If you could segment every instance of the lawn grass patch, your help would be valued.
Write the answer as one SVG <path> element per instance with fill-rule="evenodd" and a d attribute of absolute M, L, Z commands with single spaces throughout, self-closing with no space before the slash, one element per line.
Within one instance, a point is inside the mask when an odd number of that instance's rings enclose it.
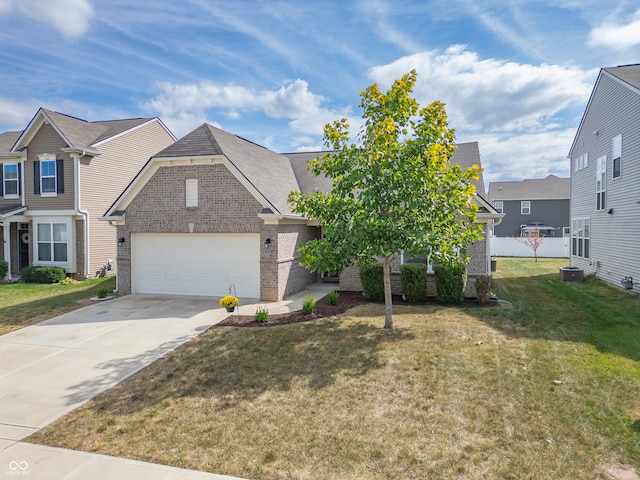
<path fill-rule="evenodd" d="M 90 304 L 89 298 L 95 296 L 98 288 L 106 288 L 110 291 L 115 289 L 115 276 L 89 279 L 73 285 L 53 284 L 30 284 L 22 283 L 0 284 L 0 334 L 5 334 L 24 327 L 79 308 Z"/>
<path fill-rule="evenodd" d="M 32 437 L 28 441 L 255 479 L 377 479 L 381 478 L 552 479 L 603 478 L 608 465 L 640 464 L 640 365 L 637 350 L 639 313 L 639 299 L 591 279 L 584 284 L 560 283 L 558 270 L 567 260 L 499 259 L 494 291 L 511 305 L 498 308 L 462 308 L 411 306 L 394 308 L 394 331 L 380 328 L 385 306 L 370 303 L 333 318 L 261 329 L 215 327 Z"/>

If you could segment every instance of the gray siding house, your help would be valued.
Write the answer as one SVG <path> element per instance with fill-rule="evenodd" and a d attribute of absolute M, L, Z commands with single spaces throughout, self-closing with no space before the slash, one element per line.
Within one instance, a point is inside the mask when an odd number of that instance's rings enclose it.
<path fill-rule="evenodd" d="M 175 138 L 158 118 L 138 118 L 91 122 L 41 108 L 23 131 L 0 133 L 0 238 L 3 246 L 0 250 L 0 259 L 9 262 L 9 279 L 20 275 L 23 268 L 32 265 L 57 266 L 64 268 L 66 272 L 80 278 L 103 274 L 109 267 L 114 273 L 116 253 L 114 229 L 99 220 L 105 210 L 117 197 L 145 163 L 150 156 L 175 142 Z"/>
<path fill-rule="evenodd" d="M 291 212 L 286 198 L 293 189 L 308 192 L 330 190 L 331 181 L 316 177 L 306 169 L 308 159 L 319 157 L 323 152 L 284 155 L 276 153 L 247 140 L 204 123 L 174 144 L 153 156 L 105 214 L 103 220 L 117 226 L 118 250 L 118 290 L 120 294 L 140 293 L 221 296 L 231 293 L 241 297 L 276 301 L 291 295 L 317 280 L 317 276 L 299 265 L 298 249 L 304 242 L 321 236 L 321 227 L 315 219 L 307 219 Z M 483 240 L 472 245 L 474 274 L 489 274 L 489 249 Z M 486 223 L 499 216 L 484 199 L 479 198 L 482 209 L 477 221 Z M 357 286 L 346 283 L 348 275 L 344 272 L 341 279 L 341 289 L 357 290 Z"/>
<path fill-rule="evenodd" d="M 586 273 L 594 273 L 597 277 L 619 287 L 626 277 L 632 277 L 635 291 L 640 291 L 640 213 L 640 65 L 626 65 L 617 67 L 601 69 L 568 156 L 571 161 L 571 265 L 584 269 Z"/>
<path fill-rule="evenodd" d="M 498 237 L 511 237 L 520 236 L 523 231 L 534 230 L 539 231 L 547 237 L 562 237 L 565 228 L 570 227 L 570 178 L 560 178 L 554 175 L 549 175 L 543 179 L 530 179 L 519 181 L 489 182 L 489 200 L 496 210 L 505 214 L 503 221 L 494 227 L 494 235 Z"/>

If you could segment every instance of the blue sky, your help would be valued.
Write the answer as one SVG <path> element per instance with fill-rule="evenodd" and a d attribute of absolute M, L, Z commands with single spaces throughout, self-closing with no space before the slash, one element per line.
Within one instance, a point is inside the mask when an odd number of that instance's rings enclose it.
<path fill-rule="evenodd" d="M 345 116 L 356 126 L 361 116 L 359 92 L 374 82 L 387 89 L 393 80 L 415 67 L 419 75 L 414 95 L 423 106 L 435 100 L 446 102 L 450 125 L 456 129 L 458 141 L 479 141 L 486 181 L 570 175 L 567 154 L 600 67 L 640 62 L 640 7 L 636 1 L 554 0 L 321 0 L 309 1 L 297 0 L 0 0 L 0 131 L 23 129 L 41 106 L 91 121 L 157 115 L 179 138 L 205 121 L 279 152 L 322 149 L 322 125 Z"/>

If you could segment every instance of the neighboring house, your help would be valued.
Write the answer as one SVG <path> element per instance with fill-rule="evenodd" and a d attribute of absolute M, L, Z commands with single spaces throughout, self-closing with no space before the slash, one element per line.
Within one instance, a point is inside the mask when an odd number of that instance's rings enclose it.
<path fill-rule="evenodd" d="M 531 231 L 537 231 L 547 237 L 562 237 L 564 232 L 570 225 L 570 179 L 549 175 L 543 179 L 530 179 L 519 181 L 489 182 L 489 200 L 496 210 L 505 214 L 502 222 L 494 227 L 493 234 L 498 237 L 515 237 Z"/>
<path fill-rule="evenodd" d="M 292 189 L 307 193 L 316 190 L 328 191 L 331 187 L 330 179 L 315 177 L 307 168 L 307 160 L 318 157 L 323 152 L 284 155 L 273 152 L 256 144 L 204 123 L 173 145 L 153 156 L 128 187 L 105 214 L 104 219 L 117 226 L 119 271 L 118 290 L 121 294 L 138 293 L 220 296 L 230 293 L 243 297 L 278 300 L 303 289 L 318 277 L 299 265 L 298 248 L 307 241 L 321 236 L 321 228 L 316 220 L 303 218 L 291 211 L 287 198 Z M 481 274 L 489 273 L 486 243 L 482 241 L 472 248 L 479 251 L 478 270 Z M 487 211 L 492 209 L 485 201 Z"/>
<path fill-rule="evenodd" d="M 61 266 L 70 274 L 82 278 L 104 273 L 109 269 L 115 270 L 116 249 L 114 228 L 98 220 L 151 156 L 174 142 L 175 138 L 157 118 L 143 118 L 90 122 L 41 108 L 23 131 L 0 133 L 0 235 L 4 246 L 0 251 L 0 259 L 9 262 L 9 279 L 19 275 L 24 267 L 32 265 Z"/>
<path fill-rule="evenodd" d="M 620 286 L 625 277 L 631 277 L 636 285 L 640 282 L 640 249 L 637 242 L 640 237 L 640 110 L 640 65 L 628 65 L 601 69 L 569 153 L 571 164 L 571 265 L 581 268 L 607 282 Z"/>

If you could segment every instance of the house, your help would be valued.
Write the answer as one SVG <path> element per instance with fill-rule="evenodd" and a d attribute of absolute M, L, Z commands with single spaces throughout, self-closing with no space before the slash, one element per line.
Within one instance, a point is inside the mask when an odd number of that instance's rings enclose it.
<path fill-rule="evenodd" d="M 0 234 L 4 244 L 0 251 L 0 259 L 9 262 L 9 279 L 19 275 L 24 267 L 32 265 L 59 266 L 79 279 L 115 270 L 116 251 L 114 230 L 99 219 L 145 163 L 150 156 L 175 142 L 175 138 L 158 118 L 139 118 L 90 122 L 45 109 L 40 109 L 24 130 L 0 134 Z"/>
<path fill-rule="evenodd" d="M 549 175 L 543 179 L 530 179 L 519 181 L 489 182 L 489 201 L 497 211 L 505 214 L 503 221 L 494 227 L 493 234 L 498 237 L 514 237 L 530 231 L 536 231 L 547 237 L 562 237 L 564 231 L 570 226 L 569 202 L 570 196 L 570 178 L 560 178 L 554 175 Z"/>
<path fill-rule="evenodd" d="M 583 269 L 587 273 L 594 273 L 597 277 L 619 287 L 623 280 L 630 277 L 633 281 L 625 283 L 630 287 L 640 282 L 640 249 L 637 242 L 640 237 L 640 194 L 638 190 L 640 183 L 640 64 L 601 69 L 582 118 L 568 156 L 571 161 L 571 265 Z"/>
<path fill-rule="evenodd" d="M 138 293 L 222 296 L 231 293 L 237 296 L 267 300 L 278 300 L 303 289 L 318 278 L 299 264 L 298 249 L 305 241 L 321 237 L 321 227 L 316 220 L 304 218 L 292 212 L 286 198 L 292 190 L 310 192 L 318 189 L 326 191 L 332 187 L 329 179 L 316 177 L 307 170 L 307 160 L 319 156 L 322 152 L 282 155 L 207 124 L 203 124 L 180 140 L 152 157 L 123 193 L 105 213 L 104 220 L 117 226 L 118 250 L 118 290 L 121 294 Z M 478 242 L 480 270 L 486 274 L 488 266 L 487 251 L 485 242 Z"/>

